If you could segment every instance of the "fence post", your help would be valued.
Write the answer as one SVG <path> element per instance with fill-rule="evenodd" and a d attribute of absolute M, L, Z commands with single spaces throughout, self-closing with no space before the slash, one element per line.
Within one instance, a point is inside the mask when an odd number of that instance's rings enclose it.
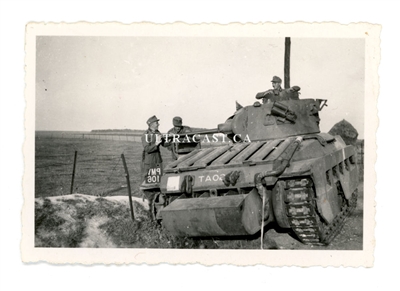
<path fill-rule="evenodd" d="M 74 194 L 73 193 L 74 180 L 75 176 L 76 163 L 77 157 L 77 151 L 75 151 L 74 160 L 73 168 L 72 177 L 70 192 L 70 194 Z"/>
<path fill-rule="evenodd" d="M 131 190 L 129 174 L 125 159 L 124 154 L 121 154 L 121 159 L 122 157 L 123 164 L 125 171 L 128 189 L 129 200 L 131 216 L 133 221 L 135 221 L 133 209 L 132 198 L 131 194 Z"/>

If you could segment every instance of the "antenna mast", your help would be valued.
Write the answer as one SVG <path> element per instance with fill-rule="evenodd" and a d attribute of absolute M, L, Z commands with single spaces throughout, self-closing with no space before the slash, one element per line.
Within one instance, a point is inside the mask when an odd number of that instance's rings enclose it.
<path fill-rule="evenodd" d="M 290 88 L 290 54 L 291 42 L 290 37 L 285 37 L 285 48 L 284 67 L 284 87 L 285 89 Z"/>

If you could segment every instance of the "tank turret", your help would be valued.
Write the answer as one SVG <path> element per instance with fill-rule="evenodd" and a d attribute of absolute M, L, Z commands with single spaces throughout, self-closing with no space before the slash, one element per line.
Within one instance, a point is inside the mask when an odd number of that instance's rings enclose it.
<path fill-rule="evenodd" d="M 202 135 L 218 133 L 222 133 L 228 136 L 238 135 L 235 141 L 243 141 L 245 136 L 249 137 L 253 140 L 266 140 L 301 134 L 312 134 L 320 132 L 319 125 L 320 120 L 319 113 L 328 101 L 324 99 L 297 99 L 295 100 L 289 99 L 285 100 L 270 102 L 263 104 L 256 102 L 253 105 L 239 108 L 236 112 L 223 123 L 219 124 L 217 128 L 187 133 L 181 136 L 176 135 L 176 138 L 180 138 L 181 140 L 187 136 Z M 174 136 L 170 135 L 165 138 L 172 140 Z"/>
<path fill-rule="evenodd" d="M 196 148 L 192 143 L 201 140 L 198 138 L 187 138 L 191 137 L 219 133 L 223 133 L 234 142 L 271 140 L 273 139 L 301 135 L 320 133 L 319 124 L 320 120 L 319 113 L 326 104 L 327 100 L 323 99 L 304 99 L 298 100 L 289 100 L 277 101 L 261 104 L 257 102 L 250 106 L 242 107 L 238 110 L 222 124 L 218 124 L 218 128 L 187 133 L 181 136 L 177 135 L 166 136 L 166 139 L 179 141 L 182 148 Z"/>
<path fill-rule="evenodd" d="M 302 99 L 304 100 L 290 100 L 278 101 L 262 104 L 258 102 L 251 106 L 247 106 L 240 109 L 224 123 L 218 126 L 218 131 L 226 134 L 232 137 L 236 135 L 235 141 L 249 139 L 253 141 L 268 140 L 292 136 L 310 134 L 315 134 L 320 132 L 319 125 L 320 120 L 319 116 L 319 112 L 326 103 L 326 100 Z"/>

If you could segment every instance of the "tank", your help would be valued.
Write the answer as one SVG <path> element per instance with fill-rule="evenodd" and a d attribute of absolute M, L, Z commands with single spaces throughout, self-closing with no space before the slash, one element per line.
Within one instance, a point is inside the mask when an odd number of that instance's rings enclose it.
<path fill-rule="evenodd" d="M 159 183 L 145 186 L 147 190 L 155 190 L 161 192 L 155 203 L 158 210 L 157 217 L 168 231 L 175 236 L 194 237 L 249 236 L 258 233 L 271 222 L 275 222 L 279 227 L 292 230 L 301 242 L 308 244 L 325 245 L 330 243 L 356 205 L 358 181 L 358 173 L 355 147 L 345 144 L 341 137 L 319 132 L 319 113 L 328 101 L 321 99 L 299 99 L 297 91 L 284 100 L 258 103 L 240 108 L 216 129 L 178 137 L 181 147 L 186 149 L 186 153 L 165 167 Z M 195 146 L 204 134 L 217 134 L 224 133 L 230 140 L 220 146 L 202 147 Z"/>

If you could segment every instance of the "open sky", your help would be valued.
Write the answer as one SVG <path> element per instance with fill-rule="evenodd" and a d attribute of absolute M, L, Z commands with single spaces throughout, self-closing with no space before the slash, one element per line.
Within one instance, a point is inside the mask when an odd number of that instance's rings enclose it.
<path fill-rule="evenodd" d="M 134 37 L 38 36 L 36 46 L 36 130 L 60 130 L 89 131 L 93 129 L 146 129 L 146 119 L 155 114 L 160 120 L 160 131 L 165 132 L 172 127 L 172 118 L 178 115 L 182 117 L 185 124 L 193 127 L 214 128 L 235 112 L 235 100 L 244 105 L 254 104 L 256 93 L 270 89 L 272 76 L 277 75 L 283 79 L 284 51 L 284 38 L 220 37 Z M 321 131 L 326 132 L 338 121 L 346 119 L 357 129 L 360 139 L 364 137 L 364 91 L 365 72 L 364 39 L 344 38 L 295 38 L 291 37 L 291 85 L 301 86 L 301 98 L 328 99 L 328 105 L 321 113 Z"/>

